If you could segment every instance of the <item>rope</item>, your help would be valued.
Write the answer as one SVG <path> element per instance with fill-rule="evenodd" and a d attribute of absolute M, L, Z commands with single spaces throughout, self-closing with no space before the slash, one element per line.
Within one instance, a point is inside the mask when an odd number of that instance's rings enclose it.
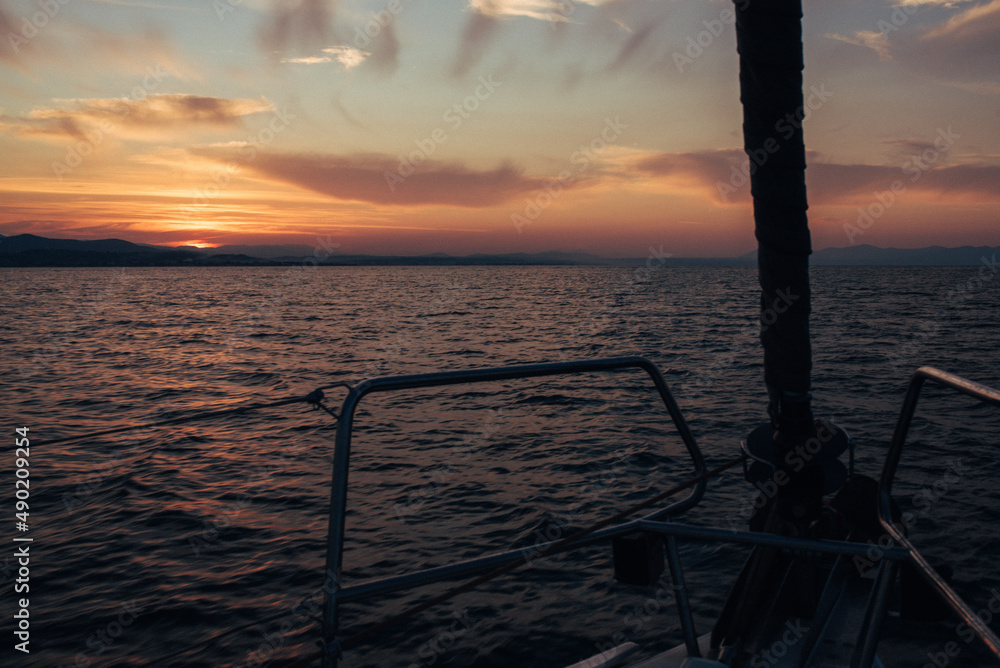
<path fill-rule="evenodd" d="M 716 476 L 746 460 L 746 455 L 742 455 L 730 461 L 700 475 L 678 484 L 642 502 L 584 528 L 554 543 L 531 558 L 506 564 L 399 613 L 389 617 L 369 628 L 343 639 L 340 644 L 344 647 L 356 645 L 398 623 L 465 592 L 529 563 L 531 559 L 544 557 L 559 551 L 569 544 L 575 542 L 588 535 L 622 520 L 628 516 L 647 508 L 683 490 Z M 316 657 L 310 656 L 310 660 Z"/>
<path fill-rule="evenodd" d="M 333 411 L 321 403 L 324 396 L 320 388 L 306 395 L 287 398 L 270 402 L 244 405 L 232 408 L 209 411 L 137 425 L 126 426 L 53 439 L 32 443 L 38 446 L 43 446 L 102 436 L 155 427 L 184 423 L 197 420 L 223 416 L 276 407 L 302 402 L 309 403 L 324 410 L 338 420 L 339 416 Z M 328 387 L 335 387 L 344 383 L 339 383 Z"/>
<path fill-rule="evenodd" d="M 312 405 L 314 409 L 321 409 L 328 413 L 333 418 L 335 422 L 339 421 L 340 417 L 335 411 L 326 406 L 323 402 L 325 396 L 322 389 L 317 389 L 305 397 L 305 400 Z"/>

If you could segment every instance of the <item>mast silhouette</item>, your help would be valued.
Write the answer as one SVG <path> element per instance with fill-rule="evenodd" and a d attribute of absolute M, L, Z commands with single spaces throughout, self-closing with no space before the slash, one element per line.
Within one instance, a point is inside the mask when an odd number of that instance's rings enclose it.
<path fill-rule="evenodd" d="M 800 442 L 814 429 L 811 408 L 811 352 L 809 329 L 811 302 L 808 270 L 811 242 L 806 212 L 808 208 L 805 183 L 805 150 L 802 128 L 804 112 L 802 85 L 803 55 L 801 21 L 802 13 L 801 0 L 735 0 L 737 40 L 740 64 L 740 85 L 743 114 L 744 149 L 750 160 L 750 177 L 758 252 L 758 270 L 761 289 L 760 301 L 761 335 L 769 413 L 778 444 Z"/>

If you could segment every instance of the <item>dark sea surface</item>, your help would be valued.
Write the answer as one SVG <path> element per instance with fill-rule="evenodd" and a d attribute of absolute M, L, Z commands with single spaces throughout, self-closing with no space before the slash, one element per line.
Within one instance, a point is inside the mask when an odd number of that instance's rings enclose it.
<path fill-rule="evenodd" d="M 143 665 L 191 649 L 157 665 L 194 666 L 290 665 L 315 650 L 316 624 L 295 606 L 323 590 L 334 421 L 328 414 L 300 405 L 30 449 L 30 531 L 14 529 L 14 428 L 26 426 L 33 442 L 309 392 L 318 386 L 382 375 L 625 355 L 646 355 L 661 367 L 711 467 L 735 457 L 740 439 L 765 418 L 761 357 L 756 340 L 756 270 L 742 267 L 628 269 L 580 267 L 286 268 L 3 269 L 1 420 L 10 444 L 1 462 L 7 546 L 0 558 L 4 619 L 0 666 Z M 345 584 L 561 537 L 686 478 L 692 465 L 645 375 L 625 372 L 372 395 L 358 414 L 349 492 Z M 813 269 L 815 411 L 844 425 L 857 440 L 857 471 L 877 477 L 910 373 L 924 363 L 1000 387 L 1000 276 L 972 267 L 822 267 Z M 530 567 L 445 603 L 345 655 L 345 666 L 563 666 L 614 643 L 637 641 L 651 654 L 681 641 L 669 583 L 639 589 L 614 582 L 608 545 L 536 561 Z M 897 500 L 917 518 L 909 531 L 916 544 L 955 567 L 954 585 L 976 608 L 1000 610 L 1000 412 L 928 387 L 896 482 Z M 948 622 L 907 623 L 891 617 L 879 652 L 888 666 L 922 666 L 944 655 L 952 666 L 993 665 Z M 681 553 L 699 633 L 708 632 L 747 549 L 682 542 Z M 706 498 L 684 522 L 744 528 L 754 490 L 735 469 L 710 482 Z M 12 650 L 14 536 L 30 536 L 30 656 Z M 353 632 L 438 589 L 423 589 L 344 607 L 343 625 Z M 327 404 L 338 408 L 344 391 L 330 390 Z"/>

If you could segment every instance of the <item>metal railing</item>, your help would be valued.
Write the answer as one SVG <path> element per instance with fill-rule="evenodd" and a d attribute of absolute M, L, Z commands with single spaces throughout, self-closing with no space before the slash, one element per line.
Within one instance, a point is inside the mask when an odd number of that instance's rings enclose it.
<path fill-rule="evenodd" d="M 525 365 L 377 378 L 365 381 L 352 388 L 343 402 L 336 438 L 331 495 L 326 574 L 328 581 L 323 623 L 324 666 L 335 666 L 340 649 L 339 635 L 339 608 L 341 604 L 374 595 L 412 588 L 420 585 L 478 573 L 525 558 L 525 550 L 512 550 L 465 561 L 349 586 L 341 586 L 342 578 L 346 501 L 354 415 L 362 399 L 370 393 L 560 375 L 640 369 L 649 375 L 691 458 L 694 467 L 693 476 L 705 474 L 704 458 L 658 367 L 651 361 L 642 357 L 621 357 L 605 359 Z M 678 514 L 696 506 L 704 494 L 706 483 L 703 479 L 695 485 L 686 497 L 648 515 L 643 519 L 654 520 Z M 636 520 L 595 532 L 564 546 L 568 550 L 635 530 Z M 534 547 L 542 552 L 554 542 Z"/>
<path fill-rule="evenodd" d="M 908 557 L 927 581 L 953 611 L 968 624 L 996 657 L 1000 660 L 1000 637 L 986 624 L 936 571 L 892 520 L 891 493 L 895 475 L 918 402 L 921 390 L 926 381 L 930 381 L 994 406 L 1000 408 L 1000 391 L 965 379 L 956 375 L 930 367 L 920 367 L 911 378 L 890 444 L 881 475 L 879 501 L 879 519 L 886 532 L 908 553 Z M 874 646 L 869 649 L 874 654 Z M 888 597 L 888 591 L 882 595 Z"/>
<path fill-rule="evenodd" d="M 524 549 L 505 551 L 465 561 L 341 587 L 347 488 L 353 419 L 361 399 L 369 393 L 567 374 L 642 369 L 651 377 L 695 466 L 688 496 L 641 518 L 596 530 L 576 540 L 553 541 L 533 548 L 536 553 L 545 553 L 554 546 L 559 553 L 638 530 L 663 536 L 678 605 L 678 617 L 689 656 L 698 656 L 698 646 L 675 539 L 766 546 L 798 552 L 851 556 L 866 556 L 871 548 L 870 544 L 845 541 L 804 539 L 773 534 L 731 530 L 674 523 L 668 519 L 692 508 L 703 498 L 707 479 L 704 459 L 657 366 L 642 356 L 376 378 L 355 386 L 345 398 L 336 439 L 327 562 L 328 583 L 323 623 L 323 666 L 336 667 L 340 652 L 339 609 L 341 604 L 422 585 L 477 574 L 520 561 L 531 560 Z M 882 525 L 899 546 L 881 547 L 879 568 L 865 615 L 864 631 L 851 668 L 869 668 L 873 663 L 881 626 L 900 562 L 912 561 L 957 614 L 968 623 L 996 656 L 1000 659 L 1000 639 L 935 571 L 889 519 L 892 483 L 923 382 L 931 380 L 1000 408 L 1000 392 L 933 368 L 921 367 L 912 377 L 882 471 L 878 511 Z"/>

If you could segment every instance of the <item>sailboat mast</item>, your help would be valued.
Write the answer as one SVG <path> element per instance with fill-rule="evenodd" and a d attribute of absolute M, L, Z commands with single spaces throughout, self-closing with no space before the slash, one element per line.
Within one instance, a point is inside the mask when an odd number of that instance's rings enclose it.
<path fill-rule="evenodd" d="M 758 246 L 758 270 L 761 289 L 760 315 L 766 389 L 769 397 L 768 411 L 780 441 L 801 441 L 813 428 L 810 400 L 811 353 L 809 327 L 811 304 L 808 267 L 811 243 L 806 214 L 805 151 L 802 128 L 804 110 L 802 86 L 803 57 L 801 0 L 735 0 L 744 140 L 744 148 L 750 160 L 755 229 Z"/>

